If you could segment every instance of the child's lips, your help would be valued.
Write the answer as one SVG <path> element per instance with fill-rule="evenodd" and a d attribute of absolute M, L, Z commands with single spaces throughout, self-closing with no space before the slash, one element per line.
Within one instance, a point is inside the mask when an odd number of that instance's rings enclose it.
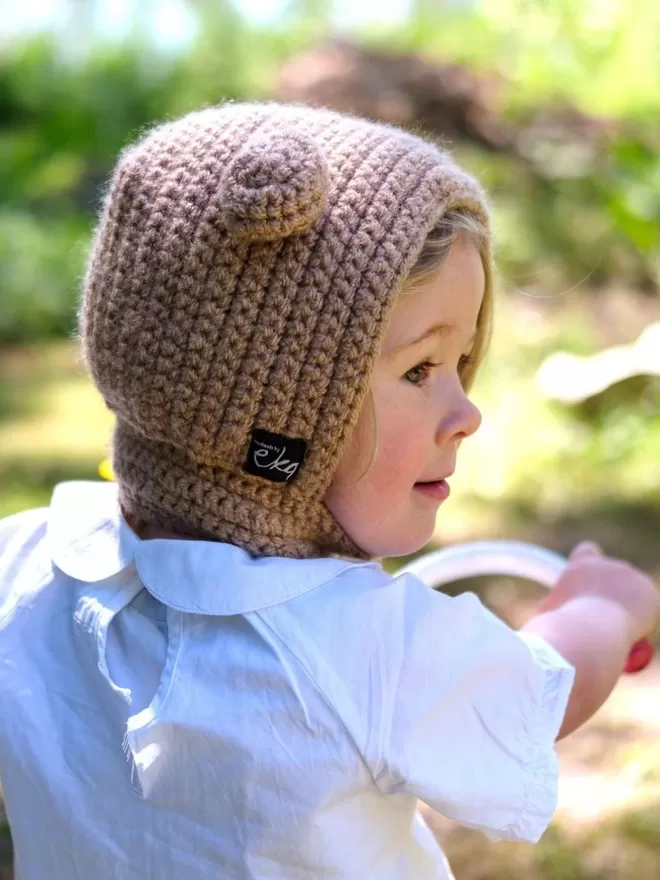
<path fill-rule="evenodd" d="M 441 502 L 447 499 L 450 493 L 450 487 L 446 480 L 441 480 L 415 483 L 414 489 L 433 500 Z"/>

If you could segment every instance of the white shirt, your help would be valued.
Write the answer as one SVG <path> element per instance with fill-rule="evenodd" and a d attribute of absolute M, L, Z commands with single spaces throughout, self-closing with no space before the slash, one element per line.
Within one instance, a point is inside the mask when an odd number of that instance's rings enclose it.
<path fill-rule="evenodd" d="M 217 880 L 221 878 L 360 878 L 415 880 L 452 877 L 440 848 L 416 812 L 417 797 L 456 821 L 500 837 L 537 841 L 555 808 L 557 768 L 554 746 L 572 684 L 574 670 L 540 639 L 523 639 L 488 612 L 472 594 L 448 599 L 409 575 L 393 578 L 376 563 L 361 564 L 335 559 L 252 558 L 236 546 L 211 542 L 139 539 L 121 517 L 113 484 L 76 482 L 57 486 L 50 508 L 25 512 L 0 522 L 0 775 L 16 851 L 16 880 Z"/>

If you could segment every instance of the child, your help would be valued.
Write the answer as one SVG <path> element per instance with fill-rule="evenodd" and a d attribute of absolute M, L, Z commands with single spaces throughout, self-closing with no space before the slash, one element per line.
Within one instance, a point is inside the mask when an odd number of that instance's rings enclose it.
<path fill-rule="evenodd" d="M 57 486 L 49 509 L 24 512 L 0 523 L 0 609 L 1 776 L 21 880 L 217 880 L 221 878 L 446 878 L 452 876 L 437 842 L 415 812 L 418 797 L 449 818 L 494 836 L 537 841 L 554 813 L 556 782 L 555 739 L 586 721 L 612 689 L 630 646 L 655 626 L 659 602 L 651 580 L 589 546 L 580 547 L 544 611 L 518 635 L 487 612 L 473 595 L 447 598 L 408 576 L 391 578 L 374 559 L 417 551 L 429 540 L 462 441 L 477 430 L 481 416 L 465 396 L 487 344 L 492 298 L 488 214 L 480 186 L 434 146 L 395 129 L 321 110 L 265 104 L 208 109 L 155 129 L 122 155 L 111 183 L 87 273 L 80 327 L 82 349 L 93 379 L 117 418 L 112 451 L 117 484 L 70 483 Z"/>

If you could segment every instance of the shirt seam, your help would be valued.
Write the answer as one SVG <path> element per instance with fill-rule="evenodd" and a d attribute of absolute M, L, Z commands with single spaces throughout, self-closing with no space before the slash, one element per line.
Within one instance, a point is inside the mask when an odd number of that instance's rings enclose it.
<path fill-rule="evenodd" d="M 269 631 L 297 662 L 312 683 L 344 730 L 358 755 L 363 765 L 367 771 L 374 786 L 381 795 L 384 795 L 375 778 L 372 770 L 366 757 L 363 753 L 339 711 L 326 693 L 301 657 L 288 645 L 271 625 L 267 622 L 259 611 L 253 613 L 255 613 Z"/>

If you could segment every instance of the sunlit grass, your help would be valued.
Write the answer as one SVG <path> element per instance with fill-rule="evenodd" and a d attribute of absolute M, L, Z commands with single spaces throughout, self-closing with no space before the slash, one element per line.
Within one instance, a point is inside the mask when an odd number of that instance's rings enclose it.
<path fill-rule="evenodd" d="M 657 877 L 660 854 L 660 800 L 636 806 L 586 828 L 556 820 L 536 846 L 504 841 L 493 844 L 480 835 L 460 828 L 440 825 L 443 842 L 456 876 L 470 880 L 601 880 L 650 880 Z"/>
<path fill-rule="evenodd" d="M 23 458 L 35 457 L 68 458 L 76 455 L 87 456 L 99 454 L 107 441 L 112 419 L 101 398 L 93 388 L 77 359 L 75 346 L 70 342 L 27 350 L 7 357 L 0 363 L 3 379 L 9 389 L 14 389 L 14 399 L 20 395 L 20 411 L 0 424 L 0 458 L 17 455 Z"/>
<path fill-rule="evenodd" d="M 59 459 L 77 457 L 101 457 L 109 435 L 112 419 L 99 396 L 93 392 L 85 377 L 60 380 L 55 376 L 51 381 L 46 381 L 39 392 L 44 404 L 39 411 L 0 425 L 0 457 L 12 456 Z"/>
<path fill-rule="evenodd" d="M 0 358 L 2 389 L 0 396 L 0 517 L 26 508 L 47 504 L 53 487 L 58 482 L 69 479 L 93 479 L 98 477 L 98 465 L 106 453 L 112 418 L 78 362 L 74 343 L 62 343 L 13 351 Z"/>

